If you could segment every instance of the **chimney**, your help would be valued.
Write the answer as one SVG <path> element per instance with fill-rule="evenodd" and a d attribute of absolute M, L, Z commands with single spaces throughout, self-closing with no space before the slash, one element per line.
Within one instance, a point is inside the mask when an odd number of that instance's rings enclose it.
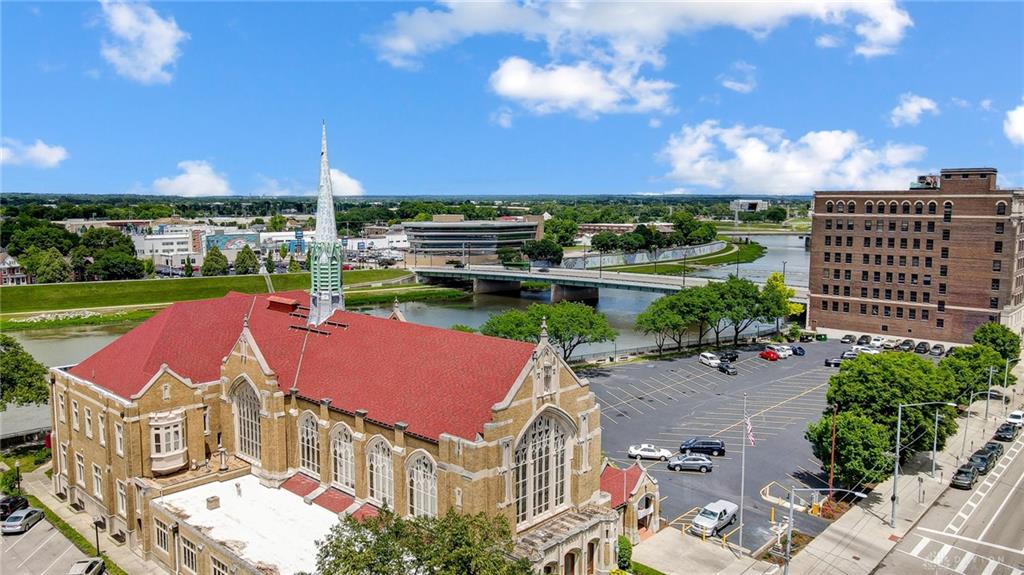
<path fill-rule="evenodd" d="M 206 506 L 208 510 L 214 510 L 220 508 L 220 500 L 218 496 L 211 496 L 206 499 Z"/>

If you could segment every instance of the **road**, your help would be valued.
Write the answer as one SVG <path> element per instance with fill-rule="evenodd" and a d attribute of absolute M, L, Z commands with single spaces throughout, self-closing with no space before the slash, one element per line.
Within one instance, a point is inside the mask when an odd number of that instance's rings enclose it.
<path fill-rule="evenodd" d="M 747 448 L 744 547 L 757 548 L 772 537 L 770 530 L 771 504 L 759 497 L 761 488 L 773 481 L 784 487 L 827 487 L 827 479 L 803 435 L 808 423 L 819 418 L 824 408 L 828 377 L 837 369 L 823 367 L 825 357 L 834 357 L 850 346 L 834 342 L 803 343 L 808 355 L 770 363 L 757 357 L 758 349 L 741 350 L 737 376 L 728 376 L 698 363 L 696 357 L 649 361 L 584 372 L 602 407 L 602 443 L 605 454 L 621 465 L 630 465 L 624 453 L 630 444 L 649 443 L 677 452 L 681 441 L 692 436 L 713 436 L 726 441 L 727 456 L 713 458 L 716 468 L 709 474 L 668 471 L 663 462 L 645 462 L 651 473 L 658 480 L 662 497 L 662 516 L 677 528 L 685 527 L 697 508 L 721 498 L 738 503 L 740 487 L 740 449 L 743 432 L 742 393 L 748 393 L 747 411 L 751 417 L 756 446 Z M 805 515 L 798 517 L 796 528 L 817 535 L 829 523 L 818 518 Z"/>
<path fill-rule="evenodd" d="M 7 574 L 42 575 L 57 575 L 67 573 L 73 563 L 87 557 L 79 550 L 46 519 L 33 526 L 26 534 L 4 535 L 0 541 L 0 572 Z"/>
<path fill-rule="evenodd" d="M 1024 575 L 1024 452 L 1024 434 L 1011 444 L 1004 444 L 1007 450 L 995 468 L 972 490 L 948 489 L 887 557 L 876 571 L 877 575 L 905 575 L 911 573 L 974 575 Z"/>

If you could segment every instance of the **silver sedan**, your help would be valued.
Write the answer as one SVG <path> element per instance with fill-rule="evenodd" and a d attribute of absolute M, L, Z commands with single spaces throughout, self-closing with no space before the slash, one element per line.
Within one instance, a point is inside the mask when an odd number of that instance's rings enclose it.
<path fill-rule="evenodd" d="M 683 470 L 696 471 L 704 473 L 711 471 L 714 465 L 711 459 L 704 455 L 696 454 L 680 454 L 673 456 L 667 463 L 668 470 L 679 471 Z"/>

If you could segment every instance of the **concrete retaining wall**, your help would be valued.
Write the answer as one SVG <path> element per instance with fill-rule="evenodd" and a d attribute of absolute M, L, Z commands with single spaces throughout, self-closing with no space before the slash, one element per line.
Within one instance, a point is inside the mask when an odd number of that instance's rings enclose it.
<path fill-rule="evenodd" d="M 623 253 L 609 253 L 605 254 L 593 253 L 587 253 L 585 265 L 583 255 L 566 255 L 563 259 L 561 267 L 568 269 L 579 269 L 596 268 L 600 266 L 612 266 L 632 264 L 653 263 L 655 252 Z M 723 241 L 715 241 L 710 243 L 694 246 L 680 247 L 661 250 L 657 251 L 657 261 L 681 260 L 685 257 L 690 258 L 701 256 L 716 252 L 725 248 L 727 243 Z"/>

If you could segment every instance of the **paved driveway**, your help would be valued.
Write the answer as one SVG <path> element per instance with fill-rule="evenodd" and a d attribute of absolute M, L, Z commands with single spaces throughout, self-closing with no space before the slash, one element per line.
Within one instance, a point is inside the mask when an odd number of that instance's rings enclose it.
<path fill-rule="evenodd" d="M 819 418 L 824 410 L 828 379 L 837 369 L 824 367 L 824 358 L 837 356 L 850 346 L 834 341 L 802 344 L 808 355 L 770 362 L 757 358 L 760 348 L 741 349 L 737 376 L 728 376 L 699 363 L 696 356 L 667 360 L 658 360 L 585 372 L 602 406 L 603 448 L 606 455 L 621 464 L 628 465 L 625 453 L 630 444 L 651 443 L 677 452 L 681 441 L 691 436 L 709 436 L 725 440 L 728 454 L 714 459 L 717 468 L 710 474 L 668 471 L 663 462 L 645 462 L 660 485 L 663 517 L 679 528 L 684 528 L 698 508 L 719 498 L 739 503 L 740 481 L 740 450 L 743 433 L 743 393 L 747 393 L 747 412 L 751 417 L 756 446 L 747 448 L 744 547 L 756 548 L 769 540 L 771 504 L 761 498 L 759 491 L 773 481 L 783 486 L 827 487 L 827 480 L 803 435 L 808 423 Z M 810 534 L 818 534 L 828 523 L 812 516 L 801 516 L 795 527 Z"/>
<path fill-rule="evenodd" d="M 7 574 L 40 575 L 57 575 L 67 573 L 71 565 L 86 556 L 46 520 L 42 520 L 25 533 L 13 535 L 4 535 L 0 541 L 0 572 Z"/>

